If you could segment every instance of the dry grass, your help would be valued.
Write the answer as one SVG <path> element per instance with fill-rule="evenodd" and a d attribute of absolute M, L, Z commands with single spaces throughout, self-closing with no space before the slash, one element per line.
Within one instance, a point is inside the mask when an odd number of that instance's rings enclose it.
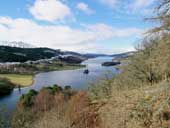
<path fill-rule="evenodd" d="M 104 128 L 127 128 L 127 124 L 126 124 L 129 119 L 129 115 L 131 111 L 134 106 L 134 105 L 138 100 L 140 96 L 141 98 L 142 93 L 136 93 L 140 91 L 135 90 L 131 91 L 126 90 L 122 91 L 118 91 L 114 90 L 111 97 L 108 101 L 106 105 L 101 108 L 100 111 L 101 117 L 104 123 Z"/>
<path fill-rule="evenodd" d="M 100 116 L 102 120 L 104 127 L 102 128 L 170 128 L 170 92 L 169 85 L 163 83 L 163 84 L 156 85 L 153 87 L 146 87 L 138 89 L 113 91 L 112 96 L 108 101 L 106 105 L 100 108 Z"/>
<path fill-rule="evenodd" d="M 47 112 L 44 113 L 42 117 L 35 122 L 32 128 L 70 128 L 70 124 L 69 120 L 64 118 L 64 117 L 62 118 L 60 117 L 58 113 L 59 113 L 57 109 L 52 109 L 54 110 L 51 110 Z"/>
<path fill-rule="evenodd" d="M 99 106 L 92 104 L 91 105 L 87 94 L 83 92 L 79 92 L 69 100 L 68 103 L 64 103 L 60 102 L 61 104 L 58 106 L 52 107 L 54 108 L 49 111 L 47 111 L 40 115 L 41 118 L 34 122 L 33 127 L 34 128 L 102 128 L 101 125 L 101 121 L 97 112 L 97 111 L 99 108 Z M 62 99 L 62 97 L 60 94 L 59 98 L 56 97 L 57 100 Z"/>

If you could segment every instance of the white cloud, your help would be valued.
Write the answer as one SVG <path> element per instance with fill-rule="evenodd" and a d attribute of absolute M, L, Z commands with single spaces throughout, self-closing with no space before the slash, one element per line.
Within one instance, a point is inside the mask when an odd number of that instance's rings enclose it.
<path fill-rule="evenodd" d="M 135 0 L 130 6 L 131 8 L 135 10 L 138 9 L 144 8 L 148 7 L 153 4 L 156 0 Z"/>
<path fill-rule="evenodd" d="M 43 47 L 47 47 L 59 49 L 75 51 L 82 52 L 102 52 L 102 48 L 104 52 L 108 52 L 108 50 L 104 50 L 103 46 L 106 45 L 101 43 L 106 41 L 106 40 L 119 37 L 120 38 L 124 38 L 132 36 L 137 36 L 143 32 L 143 30 L 135 28 L 114 28 L 108 25 L 104 24 L 86 25 L 81 29 L 77 29 L 64 25 L 40 25 L 35 22 L 31 20 L 25 19 L 15 19 L 3 17 L 0 17 L 0 40 L 7 41 L 23 41 L 27 43 L 29 43 L 35 46 Z M 118 42 L 114 42 L 112 43 L 116 43 Z"/>
<path fill-rule="evenodd" d="M 141 29 L 135 28 L 114 28 L 111 26 L 109 26 L 105 24 L 97 24 L 93 25 L 89 25 L 86 27 L 90 29 L 89 30 L 93 31 L 93 33 L 94 33 L 99 37 L 97 38 L 101 40 L 100 37 L 103 38 L 103 37 L 107 39 L 108 37 L 108 39 L 112 37 L 127 37 L 131 36 L 135 35 L 134 36 L 138 35 L 138 36 L 142 34 L 143 31 Z"/>
<path fill-rule="evenodd" d="M 99 0 L 100 3 L 101 1 L 101 3 L 106 5 L 112 8 L 114 8 L 118 1 L 119 0 Z"/>
<path fill-rule="evenodd" d="M 57 20 L 62 20 L 67 17 L 71 17 L 72 15 L 70 8 L 66 5 L 60 1 L 58 0 L 36 0 L 34 4 L 34 5 L 29 8 L 30 13 L 37 19 L 39 20 L 43 20 L 53 22 Z"/>
<path fill-rule="evenodd" d="M 81 2 L 77 4 L 76 8 L 80 10 L 81 11 L 82 11 L 87 14 L 89 14 L 89 15 L 94 13 L 94 11 L 90 8 L 89 7 L 86 3 Z"/>

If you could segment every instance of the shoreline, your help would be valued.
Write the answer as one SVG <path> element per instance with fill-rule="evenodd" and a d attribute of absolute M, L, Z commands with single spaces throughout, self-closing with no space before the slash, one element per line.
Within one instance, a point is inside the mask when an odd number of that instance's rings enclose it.
<path fill-rule="evenodd" d="M 19 88 L 16 86 L 20 86 L 20 88 L 23 88 L 32 86 L 35 81 L 34 79 L 37 74 L 42 73 L 46 73 L 54 71 L 62 71 L 71 70 L 75 70 L 79 69 L 84 68 L 87 66 L 85 65 L 79 65 L 77 66 L 72 66 L 68 67 L 70 66 L 63 67 L 63 69 L 54 70 L 42 71 L 38 71 L 31 74 L 28 74 L 24 73 L 26 74 L 22 73 L 24 74 L 20 73 L 22 74 L 16 73 L 1 73 L 0 76 L 2 78 L 6 78 L 10 80 L 10 81 L 16 85 L 14 88 L 15 89 Z M 17 76 L 20 77 L 25 76 L 32 77 L 30 78 L 31 80 L 30 84 L 27 84 L 23 85 L 22 83 L 18 83 L 14 82 L 15 80 L 13 79 Z M 13 78 L 10 77 L 14 76 L 13 77 Z"/>

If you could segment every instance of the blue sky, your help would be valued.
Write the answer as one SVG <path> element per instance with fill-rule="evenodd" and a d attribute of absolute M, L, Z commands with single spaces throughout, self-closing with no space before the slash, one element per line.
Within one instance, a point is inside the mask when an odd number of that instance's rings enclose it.
<path fill-rule="evenodd" d="M 39 47 L 48 47 L 52 48 L 82 52 L 107 53 L 116 53 L 128 51 L 133 50 L 134 45 L 142 38 L 144 32 L 149 28 L 153 27 L 153 23 L 145 22 L 144 18 L 152 16 L 153 8 L 156 3 L 156 0 L 5 0 L 0 2 L 0 40 L 5 41 L 23 41 Z"/>

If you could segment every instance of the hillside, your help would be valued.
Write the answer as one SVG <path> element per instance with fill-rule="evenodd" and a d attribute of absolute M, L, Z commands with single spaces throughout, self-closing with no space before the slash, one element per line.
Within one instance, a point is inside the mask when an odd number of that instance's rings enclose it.
<path fill-rule="evenodd" d="M 29 61 L 34 61 L 42 59 L 48 59 L 52 57 L 59 56 L 65 56 L 67 62 L 67 57 L 70 56 L 75 57 L 75 59 L 79 59 L 80 61 L 84 60 L 88 58 L 93 58 L 97 57 L 104 56 L 114 57 L 115 59 L 120 58 L 126 58 L 131 55 L 135 53 L 134 52 L 130 52 L 118 54 L 111 55 L 101 54 L 81 54 L 76 52 L 68 51 L 64 51 L 47 48 L 36 48 L 32 47 L 27 44 L 23 42 L 10 42 L 12 43 L 6 42 L 0 42 L 0 62 L 25 62 L 31 60 Z"/>
<path fill-rule="evenodd" d="M 116 58 L 114 59 L 125 58 L 129 58 L 127 57 L 131 56 L 135 54 L 135 51 L 130 51 L 132 52 L 127 52 L 123 53 L 110 55 L 110 56 Z"/>
<path fill-rule="evenodd" d="M 55 56 L 59 54 L 60 52 L 60 51 L 47 48 L 22 48 L 14 47 L 4 46 L 0 46 L 0 62 L 24 62 L 30 60 L 34 61 L 37 60 L 41 59 L 50 58 Z"/>
<path fill-rule="evenodd" d="M 148 31 L 147 36 L 139 44 L 134 55 L 129 57 L 127 65 L 122 65 L 120 74 L 119 74 L 110 81 L 106 80 L 104 84 L 100 85 L 98 84 L 91 89 L 91 95 L 93 99 L 97 100 L 97 102 L 104 102 L 105 104 L 100 108 L 99 112 L 103 122 L 105 128 L 170 128 L 170 67 L 169 69 L 170 61 L 170 12 L 170 0 L 160 0 L 157 8 L 157 15 L 153 18 L 150 19 L 153 21 L 158 21 L 162 24 Z"/>
<path fill-rule="evenodd" d="M 64 56 L 67 63 L 67 57 L 70 56 L 76 59 L 80 60 L 80 62 L 88 58 L 92 58 L 102 56 L 106 56 L 108 55 L 100 54 L 81 54 L 76 52 L 68 51 L 64 51 L 58 50 L 47 48 L 27 48 L 22 42 L 22 45 L 12 45 L 8 46 L 5 44 L 1 45 L 1 42 L 0 45 L 0 62 L 25 62 L 29 60 L 32 61 L 34 61 L 42 59 L 48 59 L 52 57 L 59 56 Z M 13 46 L 17 46 L 18 47 L 13 47 Z"/>

